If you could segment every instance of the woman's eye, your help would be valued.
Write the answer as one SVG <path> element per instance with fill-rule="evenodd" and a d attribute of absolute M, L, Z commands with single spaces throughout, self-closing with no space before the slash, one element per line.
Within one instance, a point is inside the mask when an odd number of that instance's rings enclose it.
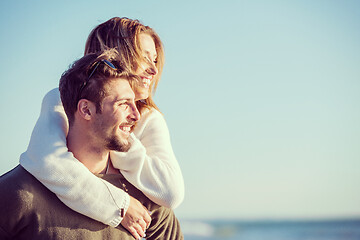
<path fill-rule="evenodd" d="M 147 61 L 152 62 L 155 64 L 157 63 L 157 59 L 156 58 L 153 62 L 148 56 L 143 57 L 147 60 Z"/>

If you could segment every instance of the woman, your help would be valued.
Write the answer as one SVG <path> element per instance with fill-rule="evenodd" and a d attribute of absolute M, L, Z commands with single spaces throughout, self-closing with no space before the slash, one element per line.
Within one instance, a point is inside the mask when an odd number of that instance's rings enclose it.
<path fill-rule="evenodd" d="M 173 152 L 165 120 L 152 99 L 152 92 L 156 89 L 164 62 L 163 47 L 159 37 L 150 27 L 142 25 L 139 21 L 115 17 L 99 25 L 90 34 L 85 45 L 85 55 L 111 48 L 117 49 L 124 68 L 129 69 L 141 78 L 142 82 L 134 90 L 137 100 L 137 104 L 141 117 L 129 139 L 132 145 L 128 152 L 111 152 L 111 158 L 113 166 L 120 169 L 125 178 L 154 202 L 162 206 L 175 208 L 182 202 L 184 195 L 184 185 L 181 171 Z M 112 226 L 117 226 L 122 219 L 119 215 L 119 208 L 117 202 L 123 195 L 123 190 L 116 188 L 112 185 L 104 182 L 92 174 L 69 153 L 66 144 L 66 137 L 68 130 L 68 124 L 65 113 L 60 100 L 58 89 L 53 89 L 44 98 L 41 113 L 33 132 L 27 151 L 21 155 L 20 164 L 60 198 L 70 208 L 87 216 Z M 115 199 L 106 198 L 101 195 L 110 190 Z M 82 186 L 83 191 L 79 192 L 72 191 L 74 184 Z"/>

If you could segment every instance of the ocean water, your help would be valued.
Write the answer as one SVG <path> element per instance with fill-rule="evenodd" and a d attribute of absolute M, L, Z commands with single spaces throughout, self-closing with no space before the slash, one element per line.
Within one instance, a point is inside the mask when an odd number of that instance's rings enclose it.
<path fill-rule="evenodd" d="M 182 230 L 184 234 L 185 240 L 269 240 L 360 240 L 360 219 L 355 220 L 332 220 L 296 221 L 231 221 L 223 220 L 201 221 L 181 221 Z"/>

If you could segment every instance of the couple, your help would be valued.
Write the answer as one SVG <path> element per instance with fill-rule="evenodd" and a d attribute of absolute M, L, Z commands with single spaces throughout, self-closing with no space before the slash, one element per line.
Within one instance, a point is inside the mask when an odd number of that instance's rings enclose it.
<path fill-rule="evenodd" d="M 73 64 L 61 77 L 59 87 L 49 92 L 44 98 L 41 113 L 32 135 L 28 149 L 21 157 L 19 166 L 0 177 L 1 210 L 0 231 L 0 239 L 129 239 L 145 237 L 149 239 L 183 239 L 179 224 L 171 208 L 175 208 L 182 202 L 184 194 L 184 186 L 182 174 L 171 147 L 167 126 L 151 96 L 158 83 L 164 60 L 162 43 L 156 33 L 150 27 L 142 25 L 139 21 L 124 18 L 113 18 L 96 27 L 89 35 L 85 48 L 85 56 Z"/>

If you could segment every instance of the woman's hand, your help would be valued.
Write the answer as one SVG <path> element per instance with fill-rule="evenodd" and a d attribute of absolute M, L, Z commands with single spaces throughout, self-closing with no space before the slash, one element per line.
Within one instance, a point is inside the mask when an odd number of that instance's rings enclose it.
<path fill-rule="evenodd" d="M 121 220 L 121 225 L 131 233 L 135 238 L 136 239 L 141 239 L 141 238 L 146 236 L 145 233 L 151 222 L 151 217 L 147 209 L 136 199 L 130 196 L 130 202 L 129 207 L 122 221 Z"/>

